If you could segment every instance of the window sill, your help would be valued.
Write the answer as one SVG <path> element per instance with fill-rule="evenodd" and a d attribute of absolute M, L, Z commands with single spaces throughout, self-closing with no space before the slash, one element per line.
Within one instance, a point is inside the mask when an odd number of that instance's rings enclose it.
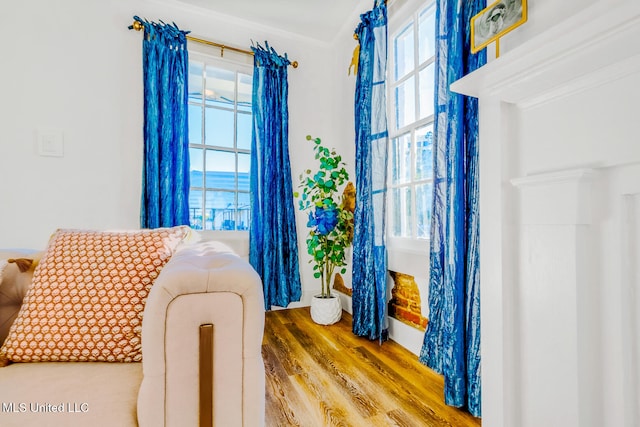
<path fill-rule="evenodd" d="M 194 230 L 200 237 L 200 241 L 213 241 L 211 240 L 219 241 L 227 245 L 243 258 L 247 258 L 249 254 L 249 231 L 233 231 L 211 230 Z"/>
<path fill-rule="evenodd" d="M 390 251 L 415 255 L 429 256 L 429 240 L 427 239 L 397 238 L 399 237 L 389 237 L 387 240 L 387 249 Z"/>
<path fill-rule="evenodd" d="M 388 240 L 387 248 L 388 256 L 388 269 L 392 271 L 398 272 L 410 275 L 419 280 L 428 278 L 429 260 L 429 240 L 394 238 Z"/>

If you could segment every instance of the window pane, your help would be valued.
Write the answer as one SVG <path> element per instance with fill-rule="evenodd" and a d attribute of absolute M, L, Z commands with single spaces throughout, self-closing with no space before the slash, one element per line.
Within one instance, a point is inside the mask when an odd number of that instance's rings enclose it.
<path fill-rule="evenodd" d="M 224 110 L 213 108 L 206 108 L 205 113 L 205 140 L 206 145 L 213 146 L 227 147 L 232 148 L 234 145 L 234 115 L 233 111 Z"/>
<path fill-rule="evenodd" d="M 206 67 L 205 96 L 205 102 L 209 105 L 223 106 L 232 107 L 235 102 L 235 73 L 232 71 L 228 71 L 208 66 Z"/>
<path fill-rule="evenodd" d="M 417 237 L 419 238 L 428 239 L 430 235 L 430 226 L 432 211 L 432 199 L 433 187 L 431 183 L 416 185 L 416 205 Z"/>
<path fill-rule="evenodd" d="M 189 63 L 189 144 L 191 189 L 189 201 L 191 226 L 198 229 L 219 230 L 248 230 L 250 219 L 249 181 L 252 122 L 252 95 L 253 76 L 249 74 L 218 67 L 216 63 L 199 62 L 196 60 Z"/>
<path fill-rule="evenodd" d="M 245 149 L 249 150 L 251 148 L 252 126 L 252 114 L 244 114 L 238 113 L 237 118 L 237 149 Z"/>
<path fill-rule="evenodd" d="M 205 229 L 210 230 L 233 230 L 235 222 L 235 193 L 226 191 L 206 191 L 205 216 Z"/>
<path fill-rule="evenodd" d="M 406 134 L 392 140 L 390 145 L 391 183 L 392 185 L 410 182 L 411 176 L 411 139 L 410 134 Z"/>
<path fill-rule="evenodd" d="M 252 106 L 252 76 L 244 74 L 238 74 L 238 110 L 241 111 L 251 112 Z"/>
<path fill-rule="evenodd" d="M 202 106 L 188 105 L 188 130 L 189 134 L 188 136 L 190 144 L 202 144 Z"/>
<path fill-rule="evenodd" d="M 238 230 L 248 230 L 250 222 L 250 197 L 249 193 L 238 193 L 237 219 L 236 228 Z"/>
<path fill-rule="evenodd" d="M 188 85 L 189 93 L 188 97 L 189 101 L 192 101 L 202 103 L 202 94 L 203 80 L 202 76 L 203 68 L 203 64 L 198 62 L 194 62 L 190 61 L 189 66 Z"/>
<path fill-rule="evenodd" d="M 206 150 L 206 180 L 205 184 L 207 188 L 227 189 L 232 190 L 236 189 L 235 158 L 235 153 L 215 150 Z"/>
<path fill-rule="evenodd" d="M 392 232 L 394 237 L 404 237 L 411 238 L 413 229 L 412 218 L 411 195 L 411 187 L 402 187 L 400 188 L 393 188 L 391 192 L 392 201 L 391 208 L 393 219 L 393 225 Z"/>
<path fill-rule="evenodd" d="M 395 80 L 398 80 L 414 69 L 414 32 L 413 23 L 405 28 L 394 40 L 394 50 L 395 72 Z"/>
<path fill-rule="evenodd" d="M 189 195 L 189 206 L 190 226 L 195 229 L 203 229 L 202 204 L 202 190 L 197 190 L 191 189 Z"/>
<path fill-rule="evenodd" d="M 432 178 L 433 174 L 433 125 L 431 124 L 416 130 L 416 171 L 415 179 L 419 180 Z"/>
<path fill-rule="evenodd" d="M 402 224 L 400 237 L 412 237 L 412 231 L 413 227 L 412 214 L 411 203 L 412 205 L 411 194 L 411 187 L 404 187 L 400 189 L 400 202 L 401 216 Z"/>
<path fill-rule="evenodd" d="M 415 121 L 415 89 L 414 78 L 413 76 L 395 88 L 395 98 L 396 120 L 396 129 L 399 129 Z"/>
<path fill-rule="evenodd" d="M 420 14 L 419 21 L 419 63 L 422 63 L 428 59 L 435 55 L 435 10 L 433 7 L 429 7 Z"/>
<path fill-rule="evenodd" d="M 193 187 L 204 187 L 203 174 L 204 167 L 203 158 L 203 150 L 199 148 L 190 148 L 189 151 L 190 175 L 190 185 Z"/>
<path fill-rule="evenodd" d="M 250 155 L 243 153 L 238 153 L 238 190 L 243 191 L 249 191 L 249 183 L 250 161 Z"/>
<path fill-rule="evenodd" d="M 432 64 L 419 72 L 419 98 L 420 118 L 428 117 L 434 113 L 434 74 L 435 64 Z"/>
<path fill-rule="evenodd" d="M 433 146 L 434 90 L 436 33 L 435 22 L 435 5 L 431 2 L 424 2 L 429 6 L 420 6 L 410 23 L 403 25 L 393 39 L 391 56 L 393 60 L 392 81 L 389 92 L 390 103 L 395 121 L 390 130 L 388 185 L 390 235 L 394 237 L 416 239 L 428 239 L 430 230 L 433 166 Z"/>
<path fill-rule="evenodd" d="M 391 191 L 391 203 L 392 225 L 392 235 L 398 237 L 401 235 L 402 229 L 401 211 L 400 194 L 400 188 L 393 188 Z"/>

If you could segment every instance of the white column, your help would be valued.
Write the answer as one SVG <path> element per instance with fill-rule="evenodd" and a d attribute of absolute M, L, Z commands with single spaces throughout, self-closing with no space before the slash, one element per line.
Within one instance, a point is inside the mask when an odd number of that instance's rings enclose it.
<path fill-rule="evenodd" d="M 517 315 L 521 333 L 520 344 L 520 387 L 522 407 L 520 426 L 560 425 L 569 427 L 580 425 L 580 390 L 582 385 L 591 390 L 589 384 L 581 384 L 581 364 L 582 350 L 590 345 L 581 341 L 584 318 L 581 308 L 590 304 L 583 302 L 590 287 L 591 255 L 591 182 L 595 172 L 590 169 L 577 169 L 536 175 L 511 180 L 519 191 L 520 226 L 518 232 L 519 271 L 517 284 L 519 297 Z"/>

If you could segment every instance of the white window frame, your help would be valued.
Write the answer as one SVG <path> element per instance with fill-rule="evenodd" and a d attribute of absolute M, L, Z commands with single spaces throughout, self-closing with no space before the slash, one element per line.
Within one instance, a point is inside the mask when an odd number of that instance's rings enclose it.
<path fill-rule="evenodd" d="M 240 193 L 249 195 L 249 191 L 240 191 L 238 188 L 238 159 L 237 154 L 250 154 L 252 150 L 237 148 L 237 133 L 234 132 L 234 143 L 233 147 L 224 147 L 204 144 L 206 142 L 203 137 L 200 143 L 193 143 L 189 142 L 189 149 L 201 149 L 203 152 L 203 174 L 206 174 L 205 168 L 206 156 L 205 154 L 207 149 L 234 153 L 236 161 L 235 168 L 236 178 L 236 186 L 235 190 L 223 189 L 212 187 L 206 187 L 206 179 L 203 178 L 203 182 L 199 183 L 190 182 L 190 191 L 195 190 L 202 192 L 202 208 L 203 221 L 202 228 L 197 230 L 204 232 L 209 232 L 213 231 L 218 232 L 248 234 L 248 230 L 209 230 L 205 229 L 206 223 L 205 217 L 206 198 L 207 191 L 220 191 L 231 192 L 235 193 L 236 207 L 238 203 L 238 196 Z M 203 77 L 206 72 L 206 66 L 208 65 L 231 72 L 244 74 L 252 77 L 253 73 L 253 69 L 252 65 L 222 58 L 216 55 L 197 51 L 189 48 L 189 61 L 195 61 L 204 63 L 203 72 Z M 235 90 L 235 96 L 236 102 L 233 107 L 234 119 L 234 130 L 237 125 L 237 118 L 239 111 L 237 107 L 238 91 L 238 87 L 236 83 Z M 206 102 L 204 98 L 199 102 L 188 100 L 188 105 L 196 105 L 207 109 Z M 203 117 L 202 124 L 203 129 L 207 126 Z M 237 224 L 238 219 L 237 212 L 234 218 Z M 201 134 L 204 135 L 204 129 Z"/>
<path fill-rule="evenodd" d="M 435 14 L 435 1 L 426 2 L 415 0 L 411 0 L 394 9 L 395 1 L 390 5 L 389 34 L 389 57 L 387 71 L 388 90 L 387 97 L 387 104 L 389 113 L 389 150 L 392 146 L 391 142 L 396 138 L 409 134 L 411 139 L 411 179 L 407 182 L 393 185 L 391 170 L 388 174 L 387 199 L 387 245 L 390 250 L 395 250 L 423 255 L 429 252 L 429 238 L 417 238 L 416 195 L 416 186 L 421 184 L 434 182 L 432 178 L 415 180 L 416 152 L 416 130 L 434 123 L 435 114 L 419 119 L 396 130 L 395 89 L 413 76 L 414 80 L 415 95 L 419 94 L 419 73 L 435 62 L 435 55 L 419 64 L 419 32 L 418 25 L 420 16 L 423 11 L 430 9 Z M 395 188 L 411 188 L 411 210 L 412 232 L 411 237 L 401 237 L 393 235 L 394 225 L 392 197 L 392 193 Z M 408 73 L 395 81 L 395 38 L 403 32 L 413 21 L 414 28 L 414 68 Z M 414 96 L 415 111 L 417 115 L 420 107 L 420 96 Z"/>

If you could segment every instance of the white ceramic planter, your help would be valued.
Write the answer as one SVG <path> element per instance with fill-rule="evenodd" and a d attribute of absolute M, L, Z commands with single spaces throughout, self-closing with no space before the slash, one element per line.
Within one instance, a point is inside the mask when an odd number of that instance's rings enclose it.
<path fill-rule="evenodd" d="M 342 305 L 339 296 L 333 295 L 328 298 L 323 298 L 319 295 L 317 295 L 312 298 L 311 305 L 311 317 L 314 322 L 323 325 L 330 325 L 340 321 L 342 314 Z"/>

